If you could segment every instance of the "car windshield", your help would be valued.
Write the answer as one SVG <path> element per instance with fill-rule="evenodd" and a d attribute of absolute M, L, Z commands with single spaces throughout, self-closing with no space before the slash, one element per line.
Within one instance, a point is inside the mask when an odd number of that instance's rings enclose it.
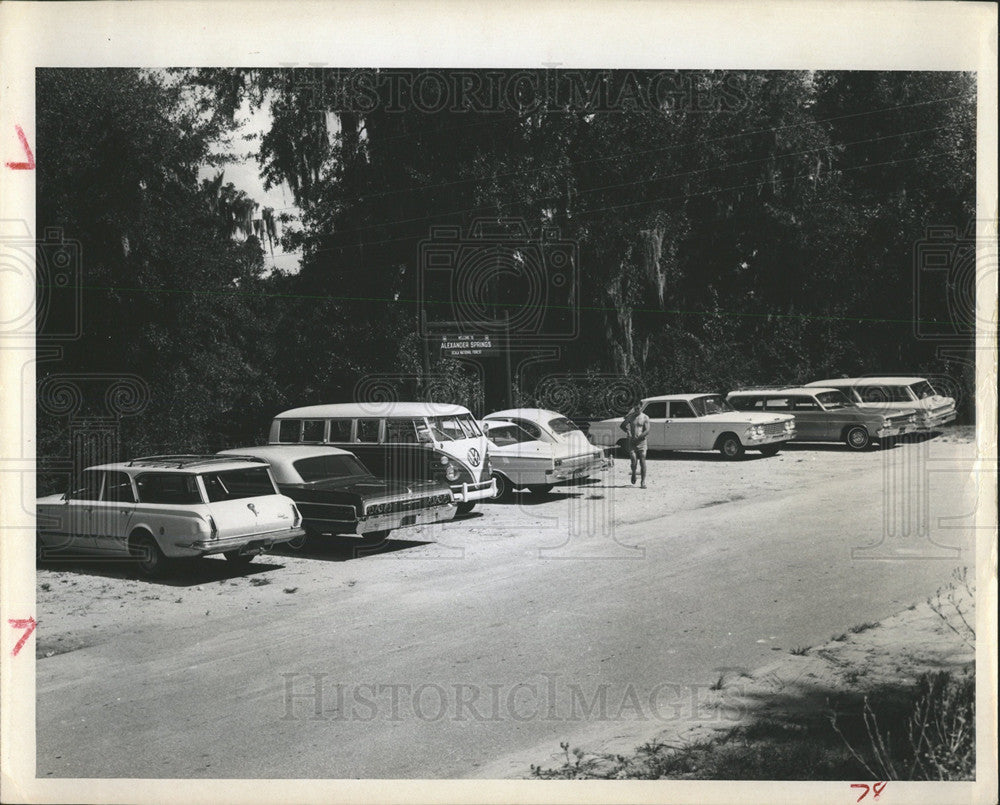
<path fill-rule="evenodd" d="M 372 476 L 367 468 L 353 455 L 330 454 L 307 457 L 293 462 L 293 467 L 305 483 L 312 483 L 335 479 L 366 477 Z"/>
<path fill-rule="evenodd" d="M 921 381 L 911 385 L 910 388 L 918 400 L 919 399 L 924 399 L 936 396 L 937 392 L 928 381 Z"/>
<path fill-rule="evenodd" d="M 277 494 L 269 473 L 266 467 L 251 468 L 210 473 L 203 473 L 202 477 L 208 497 L 210 502 L 266 496 Z"/>
<path fill-rule="evenodd" d="M 822 404 L 825 409 L 829 410 L 833 410 L 850 406 L 854 404 L 840 391 L 829 391 L 820 393 L 816 395 L 816 399 Z"/>
<path fill-rule="evenodd" d="M 428 417 L 427 420 L 435 439 L 442 441 L 450 441 L 476 437 L 482 434 L 471 414 L 460 414 L 458 415 Z"/>
<path fill-rule="evenodd" d="M 493 443 L 499 447 L 507 446 L 524 442 L 534 441 L 534 437 L 519 426 L 515 424 L 491 424 L 487 432 L 487 436 Z"/>
<path fill-rule="evenodd" d="M 548 421 L 548 427 L 556 434 L 561 435 L 575 431 L 579 431 L 580 429 L 576 424 L 566 417 L 558 417 Z"/>
<path fill-rule="evenodd" d="M 701 397 L 695 398 L 690 401 L 691 405 L 699 417 L 712 414 L 734 412 L 735 410 L 721 395 L 708 395 Z"/>
<path fill-rule="evenodd" d="M 466 437 L 471 438 L 479 437 L 483 435 L 478 423 L 476 421 L 471 414 L 462 414 L 457 417 L 460 424 L 465 432 Z"/>

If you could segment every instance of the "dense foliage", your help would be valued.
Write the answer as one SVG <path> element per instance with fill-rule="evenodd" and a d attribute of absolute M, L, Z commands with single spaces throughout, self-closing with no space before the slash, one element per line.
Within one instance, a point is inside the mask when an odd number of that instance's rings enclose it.
<path fill-rule="evenodd" d="M 954 73 L 687 72 L 669 76 L 677 91 L 659 106 L 643 103 L 662 74 L 598 72 L 577 74 L 568 97 L 559 81 L 534 83 L 531 95 L 508 93 L 495 105 L 420 103 L 399 96 L 400 87 L 435 86 L 411 72 L 392 82 L 380 71 L 214 70 L 159 72 L 128 70 L 41 70 L 38 74 L 38 232 L 54 226 L 80 244 L 83 338 L 61 342 L 62 358 L 39 362 L 39 382 L 54 374 L 138 375 L 147 382 L 151 397 L 140 413 L 122 418 L 123 451 L 202 450 L 261 438 L 272 413 L 292 405 L 348 399 L 383 375 L 404 395 L 450 396 L 478 408 L 503 404 L 509 372 L 517 401 L 551 401 L 554 380 L 567 415 L 602 416 L 621 401 L 608 391 L 613 385 L 662 392 L 806 381 L 829 375 L 905 372 L 949 377 L 971 417 L 971 344 L 955 328 L 971 315 L 963 287 L 928 285 L 919 250 L 932 226 L 968 231 L 975 211 L 975 79 Z M 572 253 L 572 284 L 544 297 L 552 312 L 539 326 L 576 337 L 472 364 L 443 360 L 420 340 L 420 312 L 450 300 L 421 300 L 421 249 L 435 225 L 454 224 L 464 233 L 481 220 L 518 219 L 529 242 L 554 229 Z M 239 108 L 247 104 L 271 113 L 258 153 L 263 179 L 292 189 L 302 225 L 284 230 L 285 246 L 303 254 L 297 274 L 264 273 L 261 241 L 236 226 L 231 211 L 245 203 L 232 188 L 199 179 L 199 167 L 220 163 Z M 40 452 L 65 455 L 67 417 L 39 397 Z M 516 310 L 525 298 L 509 282 L 492 290 L 495 309 Z M 100 401 L 87 398 L 74 416 L 97 415 Z M 498 87 L 516 78 L 498 71 Z M 579 322 L 564 308 L 579 305 Z"/>

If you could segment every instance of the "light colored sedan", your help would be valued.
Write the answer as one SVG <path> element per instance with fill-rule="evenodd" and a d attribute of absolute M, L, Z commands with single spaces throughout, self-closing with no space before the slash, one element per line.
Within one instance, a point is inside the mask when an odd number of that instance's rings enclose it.
<path fill-rule="evenodd" d="M 513 488 L 527 488 L 534 493 L 547 493 L 556 485 L 569 483 L 600 474 L 612 465 L 604 450 L 594 445 L 572 420 L 555 411 L 535 408 L 519 408 L 489 413 L 480 423 L 491 442 L 489 451 L 491 463 L 498 486 L 504 483 Z M 511 489 L 498 490 L 498 497 L 506 496 Z M 498 471 L 497 462 L 504 462 Z M 511 430 L 514 425 L 521 433 Z"/>
<path fill-rule="evenodd" d="M 649 450 L 718 450 L 724 458 L 733 459 L 741 457 L 747 449 L 759 450 L 765 456 L 775 455 L 786 442 L 795 437 L 795 421 L 792 415 L 738 412 L 722 396 L 714 394 L 678 394 L 653 397 L 641 400 L 641 409 L 650 419 L 650 429 L 647 441 Z M 626 446 L 622 428 L 623 416 L 593 423 L 590 428 L 591 437 L 595 444 Z"/>

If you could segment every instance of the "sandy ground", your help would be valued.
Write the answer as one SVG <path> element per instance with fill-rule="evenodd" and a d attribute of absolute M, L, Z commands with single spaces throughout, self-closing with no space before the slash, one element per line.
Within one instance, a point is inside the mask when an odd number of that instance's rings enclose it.
<path fill-rule="evenodd" d="M 665 730 L 687 728 L 723 683 L 766 677 L 776 659 L 823 663 L 818 654 L 787 656 L 792 648 L 820 645 L 860 623 L 879 622 L 932 595 L 959 566 L 973 567 L 971 519 L 977 498 L 970 474 L 975 450 L 967 435 L 954 430 L 932 440 L 856 455 L 839 446 L 794 446 L 773 457 L 723 463 L 715 454 L 675 454 L 650 460 L 649 490 L 630 485 L 625 460 L 599 482 L 504 504 L 489 504 L 450 524 L 399 531 L 375 553 L 345 541 L 306 554 L 261 556 L 250 570 L 234 571 L 220 558 L 193 563 L 163 582 L 136 580 L 114 561 L 43 565 L 38 568 L 37 763 L 39 777 L 521 777 L 529 762 L 547 762 L 562 740 L 586 747 L 633 746 Z"/>

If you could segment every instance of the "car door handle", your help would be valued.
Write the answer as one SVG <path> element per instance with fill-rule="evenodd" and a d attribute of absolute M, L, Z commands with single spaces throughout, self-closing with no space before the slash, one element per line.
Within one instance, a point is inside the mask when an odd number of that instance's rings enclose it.
<path fill-rule="evenodd" d="M 121 515 L 127 515 L 129 512 L 129 510 L 125 509 L 120 510 L 120 512 Z"/>

